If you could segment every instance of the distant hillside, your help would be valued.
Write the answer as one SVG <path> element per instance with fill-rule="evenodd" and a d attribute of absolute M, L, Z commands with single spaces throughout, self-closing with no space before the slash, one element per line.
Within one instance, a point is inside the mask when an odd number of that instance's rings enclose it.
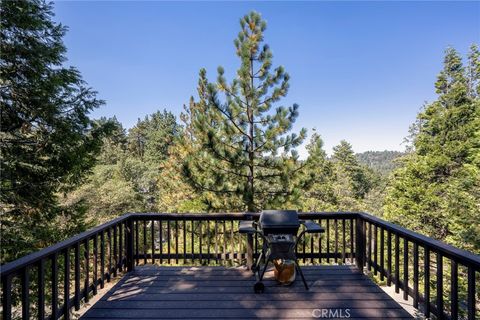
<path fill-rule="evenodd" d="M 404 155 L 405 153 L 397 151 L 390 151 L 384 150 L 386 151 L 368 151 L 361 153 L 356 154 L 357 159 L 363 164 L 384 175 L 388 175 L 392 170 L 396 168 L 397 164 L 393 160 L 399 157 Z"/>

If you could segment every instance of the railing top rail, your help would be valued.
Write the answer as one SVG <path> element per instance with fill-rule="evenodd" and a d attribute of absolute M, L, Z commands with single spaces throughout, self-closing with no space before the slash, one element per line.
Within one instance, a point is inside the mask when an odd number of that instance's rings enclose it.
<path fill-rule="evenodd" d="M 145 213 L 131 213 L 130 215 L 138 219 L 151 220 L 182 220 L 184 219 L 191 220 L 241 220 L 253 218 L 254 219 L 260 216 L 260 212 L 243 212 L 221 213 L 164 213 L 149 212 Z M 359 213 L 355 212 L 299 212 L 299 217 L 302 219 L 336 218 L 344 218 L 349 219 L 357 217 Z"/>
<path fill-rule="evenodd" d="M 135 218 L 143 220 L 200 220 L 242 220 L 247 218 L 251 215 L 255 217 L 256 213 L 237 212 L 227 213 L 164 213 L 149 212 L 145 213 L 131 213 L 130 215 Z"/>
<path fill-rule="evenodd" d="M 386 221 L 367 213 L 358 213 L 364 220 L 394 232 L 407 239 L 420 245 L 427 246 L 435 251 L 439 252 L 444 256 L 451 258 L 462 264 L 473 266 L 475 269 L 480 270 L 480 256 L 465 250 L 460 249 L 435 239 L 425 236 L 392 223 Z"/>
<path fill-rule="evenodd" d="M 79 242 L 81 242 L 100 232 L 128 219 L 133 214 L 127 213 L 117 218 L 86 231 L 60 242 L 48 247 L 35 252 L 0 266 L 0 273 L 2 277 L 14 274 L 25 267 L 33 264 L 43 259 L 72 246 Z"/>

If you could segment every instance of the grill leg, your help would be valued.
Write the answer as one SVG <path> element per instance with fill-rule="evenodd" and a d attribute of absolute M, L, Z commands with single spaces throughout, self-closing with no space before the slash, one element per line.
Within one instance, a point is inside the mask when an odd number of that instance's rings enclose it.
<path fill-rule="evenodd" d="M 261 282 L 268 266 L 269 260 L 270 259 L 264 259 L 266 260 L 263 268 L 261 273 L 259 274 L 259 278 L 258 282 Z"/>
<path fill-rule="evenodd" d="M 257 272 L 256 276 L 257 276 L 257 280 L 255 284 L 254 285 L 254 289 L 255 293 L 263 293 L 265 289 L 264 285 L 262 282 L 262 280 L 268 266 L 269 258 L 270 257 L 264 257 L 265 261 L 266 261 L 263 268 L 261 272 L 260 272 L 259 268 L 260 266 L 257 267 Z M 260 263 L 261 259 L 260 261 L 259 259 L 259 265 Z"/>
<path fill-rule="evenodd" d="M 302 279 L 304 285 L 307 291 L 308 289 L 309 291 L 309 288 L 303 273 L 298 263 L 297 259 L 295 259 L 295 266 Z"/>
<path fill-rule="evenodd" d="M 262 260 L 264 255 L 264 251 L 262 250 L 260 253 L 260 254 L 257 259 L 256 258 L 254 265 L 253 263 L 252 271 L 254 274 L 259 270 L 260 264 Z"/>

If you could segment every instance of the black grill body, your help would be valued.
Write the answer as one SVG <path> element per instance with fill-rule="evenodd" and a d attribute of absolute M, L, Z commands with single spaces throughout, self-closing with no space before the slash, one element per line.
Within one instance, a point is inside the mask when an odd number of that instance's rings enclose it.
<path fill-rule="evenodd" d="M 261 213 L 259 220 L 259 226 L 264 235 L 266 236 L 270 234 L 290 234 L 296 236 L 298 232 L 300 226 L 300 222 L 298 218 L 298 213 L 294 210 L 266 210 Z"/>

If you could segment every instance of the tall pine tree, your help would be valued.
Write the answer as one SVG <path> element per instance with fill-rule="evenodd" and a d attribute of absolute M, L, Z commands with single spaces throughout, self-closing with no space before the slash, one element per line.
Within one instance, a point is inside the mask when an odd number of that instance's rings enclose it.
<path fill-rule="evenodd" d="M 5 1 L 0 2 L 1 28 L 0 54 L 1 166 L 1 189 L 0 196 L 2 231 L 1 244 L 2 262 L 15 259 L 37 248 L 45 246 L 78 230 L 66 230 L 72 225 L 74 229 L 82 224 L 77 221 L 69 224 L 77 213 L 76 211 L 67 212 L 58 206 L 57 193 L 77 183 L 94 163 L 96 154 L 100 148 L 105 125 L 98 125 L 88 117 L 90 111 L 102 104 L 95 92 L 88 88 L 75 68 L 64 67 L 66 49 L 62 41 L 66 28 L 52 20 L 52 7 L 43 0 Z M 63 219 L 61 224 L 55 223 L 61 214 Z"/>
<path fill-rule="evenodd" d="M 300 189 L 294 178 L 301 167 L 294 149 L 305 139 L 306 130 L 302 129 L 298 135 L 289 133 L 298 115 L 298 104 L 288 108 L 278 107 L 272 112 L 273 105 L 288 94 L 289 76 L 281 66 L 272 70 L 272 53 L 268 45 L 264 43 L 263 35 L 266 28 L 266 23 L 257 12 L 251 12 L 240 20 L 241 30 L 234 42 L 240 65 L 236 77 L 231 83 L 227 83 L 223 67 L 218 67 L 217 82 L 209 82 L 205 69 L 201 70 L 198 85 L 199 101 L 192 101 L 183 116 L 189 137 L 187 141 L 193 145 L 183 167 L 184 174 L 193 187 L 205 193 L 205 198 L 211 210 L 241 210 L 256 211 L 261 209 L 285 206 L 298 197 Z"/>
<path fill-rule="evenodd" d="M 480 253 L 480 169 L 480 56 L 478 48 L 474 44 L 471 48 L 466 68 L 458 51 L 450 48 L 446 51 L 443 70 L 439 74 L 435 87 L 439 98 L 432 103 L 428 104 L 418 116 L 414 128 L 412 152 L 403 158 L 403 166 L 395 171 L 387 195 L 385 210 L 388 218 L 409 228 L 415 230 L 465 249 Z"/>

